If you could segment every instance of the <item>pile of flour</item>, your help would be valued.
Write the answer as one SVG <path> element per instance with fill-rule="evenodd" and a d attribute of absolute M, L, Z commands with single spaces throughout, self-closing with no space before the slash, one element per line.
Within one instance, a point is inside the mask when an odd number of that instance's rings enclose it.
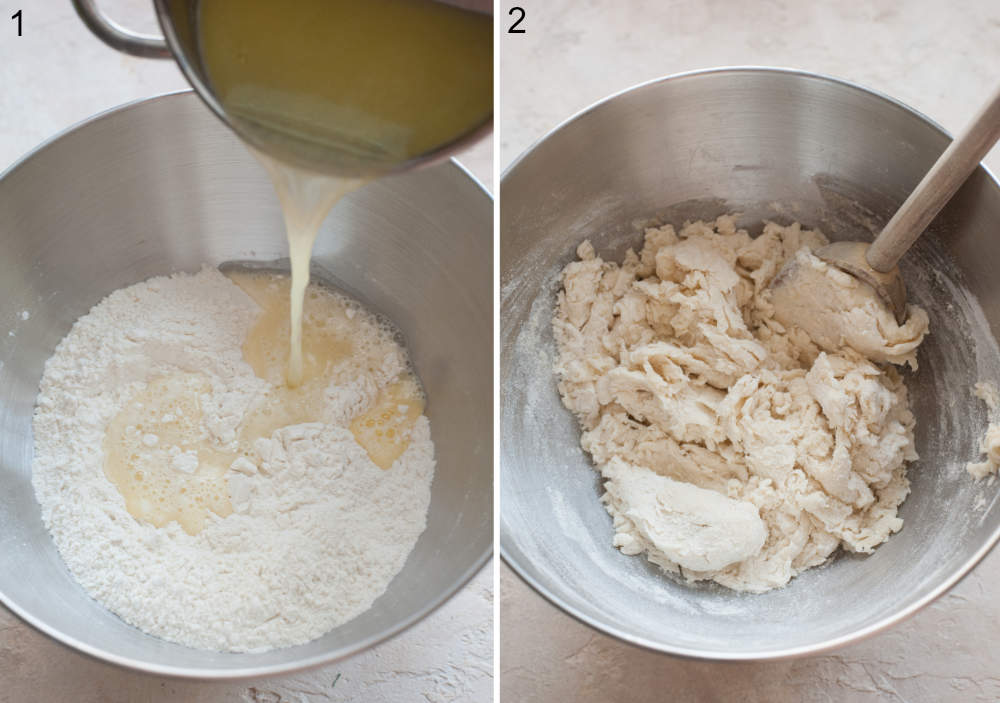
<path fill-rule="evenodd" d="M 374 465 L 346 427 L 352 418 L 372 404 L 379 390 L 407 368 L 407 358 L 390 331 L 353 302 L 350 315 L 357 323 L 355 347 L 365 352 L 337 367 L 327 393 L 321 422 L 284 427 L 255 443 L 255 456 L 237 459 L 228 479 L 234 513 L 222 519 L 212 512 L 203 531 L 190 536 L 174 521 L 159 529 L 131 517 L 117 488 L 104 477 L 102 441 L 109 421 L 152 379 L 182 372 L 204 374 L 212 390 L 201 397 L 205 433 L 222 448 L 233 444 L 240 421 L 270 387 L 242 360 L 241 345 L 259 312 L 256 304 L 223 274 L 207 268 L 196 274 L 154 279 L 114 292 L 78 321 L 46 364 L 35 411 L 33 481 L 44 521 L 73 576 L 96 599 L 127 622 L 151 634 L 193 647 L 229 651 L 257 651 L 307 642 L 367 610 L 401 568 L 425 526 L 435 457 L 427 417 L 418 418 L 409 447 L 388 471 Z"/>
<path fill-rule="evenodd" d="M 586 241 L 578 249 L 579 260 L 565 266 L 553 326 L 559 352 L 556 368 L 563 402 L 580 420 L 583 444 L 606 480 L 603 500 L 614 521 L 614 544 L 627 554 L 645 554 L 649 560 L 692 581 L 710 579 L 735 590 L 760 592 L 786 584 L 795 574 L 824 562 L 838 547 L 867 554 L 903 526 L 896 509 L 909 492 L 905 464 L 917 458 L 906 389 L 893 364 L 916 365 L 915 352 L 927 331 L 927 313 L 913 306 L 901 328 L 853 278 L 826 266 L 809 252 L 827 242 L 822 233 L 768 223 L 760 236 L 754 239 L 727 215 L 713 222 L 688 224 L 678 233 L 670 225 L 647 230 L 641 253 L 629 251 L 621 264 L 602 261 Z M 815 314 L 828 316 L 825 328 L 843 332 L 816 341 L 794 322 L 779 323 L 769 284 L 792 256 L 803 270 L 803 288 L 790 291 L 792 320 L 813 302 Z"/>

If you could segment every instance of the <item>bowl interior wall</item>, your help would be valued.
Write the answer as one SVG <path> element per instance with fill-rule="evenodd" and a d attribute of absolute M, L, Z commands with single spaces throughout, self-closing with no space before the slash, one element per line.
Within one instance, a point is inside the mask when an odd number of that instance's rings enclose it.
<path fill-rule="evenodd" d="M 374 183 L 342 200 L 324 223 L 315 248 L 314 267 L 319 276 L 391 319 L 401 330 L 426 391 L 437 460 L 427 527 L 400 573 L 368 612 L 308 644 L 259 654 L 211 653 L 164 642 L 128 626 L 90 598 L 71 578 L 44 527 L 30 481 L 32 448 L 31 415 L 44 362 L 75 320 L 111 291 L 155 276 L 233 261 L 272 261 L 287 256 L 279 205 L 265 172 L 221 123 L 189 92 L 150 100 L 101 116 L 44 147 L 0 180 L 3 254 L 0 258 L 0 491 L 0 595 L 11 608 L 50 633 L 88 652 L 136 667 L 190 675 L 226 676 L 284 670 L 351 654 L 413 622 L 450 595 L 485 562 L 492 549 L 492 213 L 490 197 L 457 165 L 450 163 Z"/>
<path fill-rule="evenodd" d="M 643 223 L 693 220 L 733 212 L 755 233 L 765 220 L 818 226 L 832 238 L 872 238 L 949 142 L 938 128 L 896 103 L 853 86 L 811 75 L 767 70 L 732 70 L 683 76 L 639 87 L 591 109 L 540 142 L 505 174 L 501 187 L 501 545 L 505 558 L 541 592 L 582 619 L 612 634 L 665 651 L 708 657 L 748 658 L 799 653 L 836 644 L 905 614 L 949 583 L 997 539 L 1000 514 L 997 486 L 974 482 L 964 470 L 965 462 L 979 457 L 977 444 L 987 422 L 986 408 L 970 394 L 976 380 L 1000 380 L 1000 355 L 993 330 L 1000 330 L 1000 278 L 994 272 L 1000 256 L 1000 189 L 984 170 L 977 171 L 906 259 L 903 269 L 912 300 L 931 314 L 931 333 L 921 348 L 918 373 L 906 375 L 917 424 L 918 461 L 909 467 L 913 491 L 901 509 L 905 527 L 867 558 L 847 554 L 795 578 L 787 587 L 761 595 L 741 595 L 718 586 L 677 584 L 640 557 L 626 557 L 611 546 L 612 521 L 599 502 L 600 480 L 580 447 L 578 426 L 561 404 L 551 370 L 555 354 L 550 322 L 561 270 L 581 240 L 589 237 L 600 254 L 619 261 L 627 247 L 641 247 Z"/>

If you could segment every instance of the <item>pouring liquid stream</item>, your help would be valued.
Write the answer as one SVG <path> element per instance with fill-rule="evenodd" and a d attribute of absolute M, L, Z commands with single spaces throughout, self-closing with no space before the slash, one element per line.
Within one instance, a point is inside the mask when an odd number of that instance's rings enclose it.
<path fill-rule="evenodd" d="M 439 2 L 404 0 L 297 0 L 293 3 L 235 0 L 201 0 L 198 7 L 199 46 L 211 87 L 232 121 L 235 130 L 270 174 L 284 212 L 292 276 L 290 308 L 291 332 L 287 383 L 294 388 L 303 382 L 302 337 L 302 300 L 309 281 L 309 260 L 320 224 L 337 201 L 372 178 L 470 133 L 489 120 L 492 113 L 492 17 Z"/>
<path fill-rule="evenodd" d="M 283 163 L 254 149 L 249 148 L 269 173 L 280 202 L 285 222 L 291 272 L 291 285 L 289 301 L 290 336 L 286 381 L 289 387 L 295 388 L 303 382 L 302 328 L 303 303 L 310 278 L 311 253 L 321 224 L 334 205 L 344 196 L 365 184 L 370 179 L 344 178 L 312 173 Z"/>
<path fill-rule="evenodd" d="M 203 0 L 199 5 L 200 45 L 209 80 L 241 138 L 270 174 L 283 209 L 291 268 L 290 286 L 277 277 L 255 274 L 231 274 L 232 279 L 261 306 L 261 315 L 244 343 L 243 354 L 257 375 L 272 382 L 272 390 L 243 422 L 234 446 L 218 447 L 201 427 L 201 398 L 211 385 L 207 377 L 193 372 L 153 379 L 113 420 L 105 437 L 105 475 L 118 487 L 132 516 L 160 527 L 175 519 L 192 536 L 202 530 L 210 512 L 222 518 L 233 512 L 227 480 L 239 461 L 252 461 L 254 441 L 285 425 L 319 421 L 324 391 L 340 355 L 354 353 L 349 339 L 330 335 L 330 329 L 304 330 L 308 298 L 327 310 L 326 320 L 339 318 L 330 297 L 309 290 L 311 252 L 321 223 L 339 200 L 376 176 L 474 131 L 492 115 L 492 18 L 440 3 L 405 0 L 298 0 L 293 4 L 228 0 Z M 349 429 L 377 466 L 388 470 L 409 444 L 409 434 L 424 409 L 425 399 L 417 379 L 407 371 L 382 390 L 366 411 L 352 420 Z M 287 357 L 273 353 L 287 323 Z M 300 167 L 321 163 L 325 174 Z"/>
<path fill-rule="evenodd" d="M 488 121 L 492 113 L 492 17 L 439 2 L 404 0 L 299 0 L 294 3 L 236 0 L 201 0 L 198 8 L 199 46 L 211 86 L 241 138 L 269 172 L 284 212 L 292 276 L 290 308 L 291 332 L 287 383 L 294 388 L 303 382 L 302 337 L 302 301 L 309 279 L 309 263 L 318 228 L 336 202 L 374 177 L 453 141 Z"/>

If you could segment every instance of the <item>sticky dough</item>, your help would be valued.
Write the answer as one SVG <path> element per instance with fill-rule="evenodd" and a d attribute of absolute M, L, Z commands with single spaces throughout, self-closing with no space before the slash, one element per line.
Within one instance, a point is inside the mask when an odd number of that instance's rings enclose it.
<path fill-rule="evenodd" d="M 928 316 L 924 310 L 915 306 L 908 306 L 906 322 L 901 326 L 897 325 L 891 312 L 872 287 L 849 274 L 829 265 L 804 249 L 795 254 L 793 275 L 788 277 L 788 284 L 772 286 L 772 298 L 776 318 L 786 326 L 797 326 L 807 331 L 812 340 L 824 350 L 835 351 L 847 345 L 871 361 L 907 364 L 916 369 L 915 353 L 928 327 Z"/>
<path fill-rule="evenodd" d="M 968 472 L 973 478 L 980 479 L 996 474 L 1000 465 L 1000 422 L 994 422 L 988 426 L 980 442 L 979 448 L 985 459 L 980 462 L 970 462 L 965 466 Z M 986 404 L 991 414 L 995 417 L 1000 414 L 1000 392 L 992 382 L 980 382 L 974 385 L 973 394 Z"/>
<path fill-rule="evenodd" d="M 654 563 L 689 580 L 711 579 L 735 590 L 760 592 L 784 585 L 799 572 L 823 562 L 839 547 L 867 554 L 903 525 L 896 509 L 910 491 L 904 467 L 917 457 L 913 444 L 914 418 L 908 407 L 906 389 L 895 367 L 874 361 L 916 364 L 915 351 L 927 330 L 927 315 L 913 307 L 906 326 L 876 314 L 822 263 L 807 287 L 840 286 L 849 305 L 846 318 L 829 322 L 834 333 L 819 345 L 797 325 L 777 321 L 769 283 L 790 256 L 811 267 L 820 261 L 808 253 L 827 242 L 820 232 L 768 223 L 758 238 L 736 228 L 730 215 L 709 223 L 687 224 L 678 234 L 671 225 L 646 230 L 642 252 L 629 251 L 621 265 L 601 260 L 587 241 L 578 248 L 579 259 L 565 267 L 553 327 L 559 351 L 556 367 L 563 403 L 580 419 L 582 444 L 606 480 L 604 503 L 615 524 L 614 544 L 627 554 L 643 554 Z M 802 290 L 806 302 L 817 291 Z"/>

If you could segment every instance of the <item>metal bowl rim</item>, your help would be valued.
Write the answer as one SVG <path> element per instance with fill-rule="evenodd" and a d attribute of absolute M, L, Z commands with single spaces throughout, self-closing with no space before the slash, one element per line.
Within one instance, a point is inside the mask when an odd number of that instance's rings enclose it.
<path fill-rule="evenodd" d="M 12 601 L 0 589 L 0 603 L 20 619 L 64 646 L 98 660 L 136 671 L 179 678 L 207 680 L 236 680 L 254 677 L 292 673 L 346 659 L 381 643 L 403 632 L 439 608 L 471 580 L 492 559 L 492 547 L 482 552 L 454 583 L 410 616 L 367 638 L 324 654 L 283 664 L 232 669 L 217 668 L 203 669 L 155 664 L 115 655 L 66 635 L 39 619 Z M 25 163 L 71 133 L 139 105 L 171 100 L 196 93 L 190 89 L 182 89 L 144 98 L 136 99 L 102 111 L 77 122 L 45 140 L 24 154 L 0 173 L 0 183 Z M 473 182 L 491 203 L 493 197 L 483 183 L 453 158 L 449 158 L 449 167 L 457 170 Z"/>
<path fill-rule="evenodd" d="M 501 506 L 499 532 L 499 553 L 502 561 L 509 566 L 520 579 L 548 601 L 576 620 L 593 629 L 644 649 L 688 659 L 714 661 L 765 661 L 790 659 L 826 653 L 873 636 L 912 616 L 958 584 L 994 547 L 1000 539 L 999 524 L 984 544 L 955 572 L 927 594 L 910 605 L 850 634 L 809 645 L 754 652 L 723 652 L 670 645 L 634 635 L 618 627 L 599 622 L 551 592 L 512 555 Z M 502 171 L 500 182 L 501 204 L 503 183 L 533 152 L 557 133 L 594 111 L 627 94 L 664 83 L 716 74 L 749 73 L 765 75 L 781 75 L 813 79 L 833 84 L 878 98 L 914 116 L 948 139 L 953 136 L 935 121 L 919 111 L 880 91 L 843 79 L 820 73 L 800 69 L 751 65 L 732 65 L 686 71 L 648 80 L 616 92 L 585 107 L 563 121 L 532 143 Z M 1000 180 L 981 162 L 979 167 L 999 190 Z M 498 462 L 502 480 L 503 474 L 502 462 Z M 498 381 L 503 370 L 498 368 Z"/>

